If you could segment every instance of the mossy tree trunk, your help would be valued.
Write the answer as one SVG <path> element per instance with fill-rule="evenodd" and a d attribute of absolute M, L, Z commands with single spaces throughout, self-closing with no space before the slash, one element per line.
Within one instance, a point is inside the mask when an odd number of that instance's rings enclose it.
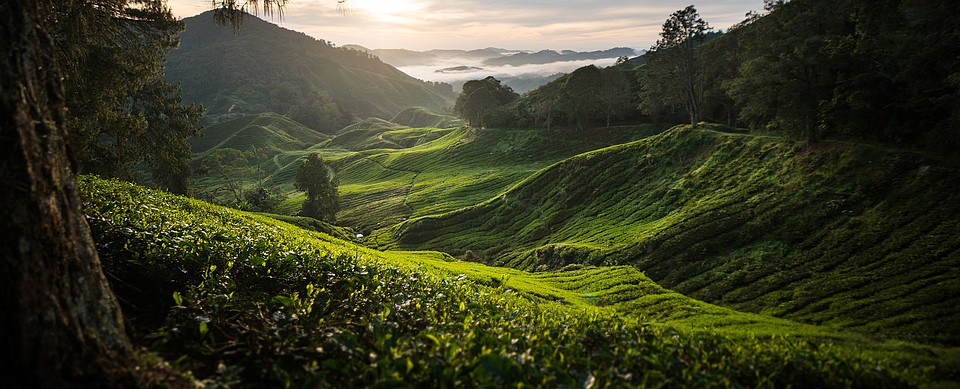
<path fill-rule="evenodd" d="M 64 107 L 62 81 L 53 59 L 53 45 L 38 16 L 39 0 L 4 0 L 0 8 L 0 142 L 0 213 L 3 219 L 0 229 L 0 299 L 2 314 L 0 321 L 0 381 L 7 387 L 125 387 L 135 385 L 132 374 L 135 359 L 130 342 L 125 333 L 120 309 L 104 275 L 81 208 L 75 177 L 76 162 L 68 155 L 68 138 L 64 126 Z"/>

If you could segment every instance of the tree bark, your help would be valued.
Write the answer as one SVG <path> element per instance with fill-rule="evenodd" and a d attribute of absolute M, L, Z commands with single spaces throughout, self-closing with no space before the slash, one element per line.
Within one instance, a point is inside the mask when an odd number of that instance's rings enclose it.
<path fill-rule="evenodd" d="M 0 382 L 6 387 L 126 387 L 137 385 L 132 375 L 135 357 L 125 332 L 120 309 L 103 273 L 81 206 L 75 175 L 76 163 L 69 155 L 64 120 L 64 94 L 60 75 L 53 58 L 53 46 L 38 17 L 38 0 L 4 0 L 0 6 L 0 161 L 0 218 L 0 301 L 2 312 L 0 323 Z"/>

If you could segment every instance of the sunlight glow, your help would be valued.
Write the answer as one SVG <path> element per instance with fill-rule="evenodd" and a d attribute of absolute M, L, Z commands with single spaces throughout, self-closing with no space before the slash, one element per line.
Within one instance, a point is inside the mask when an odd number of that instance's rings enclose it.
<path fill-rule="evenodd" d="M 346 12 L 350 12 L 367 15 L 378 21 L 396 23 L 403 23 L 408 22 L 416 18 L 416 14 L 424 9 L 425 5 L 415 0 L 350 0 L 345 3 Z"/>

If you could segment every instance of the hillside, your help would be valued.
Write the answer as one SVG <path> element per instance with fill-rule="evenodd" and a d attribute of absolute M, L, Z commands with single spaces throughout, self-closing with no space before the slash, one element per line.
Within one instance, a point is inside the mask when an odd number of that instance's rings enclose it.
<path fill-rule="evenodd" d="M 549 131 L 460 128 L 439 129 L 368 130 L 345 132 L 317 151 L 337 159 L 341 183 L 342 212 L 338 216 L 342 222 L 366 232 L 387 227 L 410 218 L 446 212 L 475 204 L 498 195 L 541 169 L 561 160 L 583 152 L 642 138 L 659 131 L 657 126 L 644 125 L 597 129 L 588 133 L 572 129 Z M 335 145 L 352 148 L 357 153 L 343 154 Z M 367 147 L 371 144 L 378 145 L 379 149 Z M 343 142 L 349 136 L 350 143 Z"/>
<path fill-rule="evenodd" d="M 194 153 L 203 154 L 217 148 L 231 148 L 239 150 L 247 150 L 251 147 L 267 150 L 272 154 L 282 151 L 293 149 L 303 149 L 332 138 L 329 135 L 315 131 L 285 117 L 272 113 L 266 113 L 246 116 L 205 127 L 201 137 L 191 139 L 191 144 Z"/>
<path fill-rule="evenodd" d="M 235 32 L 231 28 L 216 26 L 211 12 L 184 19 L 185 29 L 180 36 L 180 47 L 170 52 L 167 58 L 166 75 L 170 81 L 182 83 L 184 99 L 188 102 L 202 103 L 210 114 L 273 112 L 308 117 L 324 111 L 324 117 L 315 118 L 317 125 L 295 117 L 315 129 L 329 132 L 339 128 L 354 117 L 363 118 L 373 116 L 389 118 L 409 107 L 421 105 L 438 111 L 452 105 L 453 96 L 436 85 L 415 79 L 363 52 L 336 47 L 329 42 L 319 41 L 304 34 L 282 28 L 253 16 L 246 17 L 241 30 Z"/>
<path fill-rule="evenodd" d="M 712 306 L 663 289 L 631 267 L 589 268 L 559 272 L 530 273 L 456 261 L 444 254 L 428 252 L 379 252 L 270 219 L 122 183 L 87 177 L 80 181 L 84 204 L 103 264 L 122 305 L 136 344 L 149 344 L 156 358 L 176 359 L 175 368 L 208 385 L 283 386 L 325 386 L 332 383 L 354 387 L 388 384 L 410 386 L 500 386 L 516 384 L 557 387 L 588 386 L 640 386 L 653 383 L 687 386 L 763 386 L 844 387 L 853 383 L 867 387 L 945 384 L 954 380 L 959 356 L 954 350 L 892 342 L 879 342 L 865 337 Z"/>
<path fill-rule="evenodd" d="M 884 336 L 955 345 L 960 343 L 960 234 L 960 179 L 955 170 L 910 153 L 841 142 L 825 142 L 809 146 L 782 139 L 678 127 L 658 136 L 577 156 L 541 171 L 505 193 L 475 206 L 439 215 L 416 218 L 376 236 L 391 248 L 439 250 L 496 264 L 532 270 L 558 269 L 571 264 L 602 265 L 633 265 L 661 285 L 695 298 L 742 310 L 851 329 Z"/>

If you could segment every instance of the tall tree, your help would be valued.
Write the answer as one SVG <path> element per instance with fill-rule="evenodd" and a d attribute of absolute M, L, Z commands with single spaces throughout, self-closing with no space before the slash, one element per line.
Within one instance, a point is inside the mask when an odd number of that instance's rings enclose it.
<path fill-rule="evenodd" d="M 94 384 L 105 387 L 135 386 L 132 373 L 135 359 L 124 326 L 119 307 L 103 273 L 81 206 L 75 177 L 76 161 L 68 157 L 70 137 L 66 130 L 65 95 L 51 37 L 45 32 L 38 0 L 5 0 L 0 7 L 0 41 L 2 56 L 0 70 L 0 180 L 5 183 L 0 190 L 0 212 L 6 220 L 0 228 L 0 304 L 4 311 L 0 324 L 0 359 L 4 372 L 0 380 L 13 387 L 70 387 Z"/>
<path fill-rule="evenodd" d="M 518 99 L 519 95 L 512 90 L 509 86 L 501 84 L 501 81 L 489 75 L 486 79 L 468 81 L 464 84 L 463 89 L 454 106 L 454 112 L 469 121 L 471 125 L 483 127 L 489 117 L 498 109 Z"/>
<path fill-rule="evenodd" d="M 745 58 L 739 69 L 737 78 L 730 83 L 730 94 L 742 108 L 740 117 L 753 126 L 767 126 L 783 130 L 813 143 L 838 128 L 835 111 L 843 104 L 833 98 L 839 78 L 851 71 L 849 55 L 853 52 L 845 47 L 849 41 L 846 37 L 852 32 L 852 25 L 846 22 L 844 15 L 849 12 L 849 2 L 837 2 L 812 0 L 783 3 L 769 3 L 773 12 L 751 23 L 740 38 L 746 47 Z"/>
<path fill-rule="evenodd" d="M 297 189 L 306 192 L 306 198 L 301 209 L 301 215 L 329 222 L 335 222 L 336 213 L 340 210 L 339 196 L 337 191 L 339 181 L 335 170 L 315 153 L 309 155 L 307 159 L 297 172 L 295 182 Z"/>
<path fill-rule="evenodd" d="M 56 58 L 57 47 L 48 32 L 50 20 L 42 10 L 52 2 L 41 0 L 5 0 L 0 5 L 0 104 L 0 180 L 6 184 L 0 187 L 0 214 L 7 218 L 0 228 L 0 304 L 4 312 L 0 319 L 0 363 L 3 367 L 0 378 L 5 386 L 16 388 L 50 388 L 90 386 L 115 388 L 139 386 L 134 374 L 137 362 L 132 346 L 124 331 L 124 325 L 118 304 L 104 276 L 81 206 L 76 180 L 77 160 L 70 157 L 73 137 L 68 134 L 63 79 Z M 171 385 L 188 386 L 182 382 L 167 382 Z"/>
<path fill-rule="evenodd" d="M 670 104 L 681 103 L 688 115 L 692 126 L 698 123 L 701 115 L 700 111 L 704 90 L 704 78 L 702 62 L 695 48 L 705 40 L 706 34 L 711 28 L 699 15 L 695 7 L 691 5 L 675 12 L 665 21 L 659 39 L 647 54 L 648 62 L 641 72 L 641 83 L 643 90 L 641 94 L 641 107 L 648 115 L 659 104 L 663 102 Z"/>
<path fill-rule="evenodd" d="M 606 126 L 610 127 L 612 121 L 621 119 L 628 115 L 634 109 L 636 93 L 631 90 L 631 85 L 627 75 L 633 76 L 633 72 L 625 69 L 620 66 L 612 66 L 601 69 L 601 78 L 602 84 L 600 92 L 600 99 L 602 103 L 602 110 Z M 627 62 L 618 60 L 621 64 Z"/>
<path fill-rule="evenodd" d="M 582 129 L 601 113 L 603 109 L 602 90 L 602 78 L 600 69 L 593 65 L 589 65 L 577 69 L 569 75 L 560 90 L 559 105 L 570 121 L 576 125 L 578 129 Z"/>
<path fill-rule="evenodd" d="M 163 0 L 62 0 L 41 2 L 42 16 L 54 39 L 57 61 L 64 73 L 66 94 L 67 118 L 81 170 L 129 180 L 136 179 L 134 165 L 145 164 L 154 177 L 154 183 L 177 192 L 186 192 L 186 161 L 191 153 L 187 138 L 199 134 L 200 107 L 185 106 L 180 98 L 180 89 L 164 80 L 163 65 L 167 51 L 176 47 L 183 24 L 175 19 Z"/>

